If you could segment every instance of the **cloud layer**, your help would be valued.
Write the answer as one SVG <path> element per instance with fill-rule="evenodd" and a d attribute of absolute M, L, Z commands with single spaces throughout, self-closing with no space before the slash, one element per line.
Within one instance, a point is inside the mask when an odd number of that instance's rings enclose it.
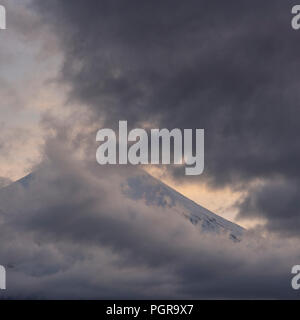
<path fill-rule="evenodd" d="M 146 1 L 103 1 L 89 0 L 65 1 L 55 0 L 48 2 L 35 0 L 35 7 L 57 33 L 65 57 L 61 80 L 71 85 L 70 99 L 88 106 L 94 114 L 93 120 L 105 119 L 107 126 L 116 127 L 119 120 L 128 120 L 131 126 L 148 123 L 170 128 L 206 128 L 206 149 L 205 174 L 200 179 L 205 179 L 215 187 L 231 186 L 241 188 L 249 192 L 248 198 L 257 197 L 258 192 L 266 193 L 263 187 L 253 193 L 247 187 L 257 179 L 269 181 L 271 185 L 278 183 L 278 179 L 285 178 L 285 184 L 293 186 L 300 175 L 298 163 L 300 152 L 297 143 L 300 134 L 298 122 L 299 110 L 299 34 L 290 27 L 292 1 L 225 1 L 190 1 L 186 3 L 179 1 L 164 1 L 159 3 Z M 274 222 L 285 235 L 290 223 L 280 223 L 286 214 L 282 210 L 279 221 Z M 259 211 L 266 219 L 270 217 L 268 211 L 259 206 L 250 212 Z M 173 173 L 177 179 L 186 179 L 181 169 L 174 169 Z M 299 215 L 298 207 L 294 206 L 292 211 L 296 219 Z M 295 204 L 295 199 L 290 198 L 289 207 Z M 248 218 L 255 218 L 248 210 Z M 252 206 L 257 202 L 253 199 Z"/>
<path fill-rule="evenodd" d="M 299 259 L 299 242 L 276 238 L 264 239 L 256 235 L 246 235 L 241 243 L 235 243 L 221 235 L 202 233 L 188 220 L 177 214 L 173 207 L 158 205 L 156 201 L 138 200 L 130 198 L 123 191 L 129 179 L 140 174 L 134 167 L 114 167 L 103 169 L 89 162 L 85 163 L 66 155 L 67 147 L 55 142 L 48 150 L 48 163 L 39 168 L 35 174 L 21 182 L 8 187 L 0 192 L 1 207 L 0 218 L 0 261 L 7 267 L 8 273 L 7 291 L 0 293 L 2 298 L 36 298 L 45 299 L 82 298 L 290 298 L 296 298 L 297 293 L 290 287 L 291 268 Z"/>
<path fill-rule="evenodd" d="M 68 120 L 45 116 L 43 122 L 47 130 L 56 132 L 46 138 L 44 162 L 31 178 L 0 191 L 0 262 L 8 268 L 8 291 L 0 293 L 3 298 L 298 298 L 290 285 L 291 267 L 299 262 L 299 168 L 298 83 L 299 35 L 290 27 L 292 1 L 205 1 L 131 1 L 35 0 L 28 6 L 39 14 L 37 25 L 47 22 L 57 38 L 41 55 L 59 51 L 64 58 L 59 84 L 70 86 L 68 106 L 73 111 Z M 240 218 L 266 218 L 266 231 L 277 232 L 276 236 L 267 233 L 267 237 L 250 233 L 238 244 L 218 236 L 200 233 L 194 226 L 167 206 L 159 206 L 144 199 L 134 200 L 122 193 L 122 186 L 139 172 L 135 167 L 99 167 L 95 160 L 95 131 L 103 124 L 115 128 L 120 120 L 127 120 L 131 126 L 147 125 L 171 128 L 206 128 L 206 167 L 203 179 L 215 188 L 238 188 L 247 193 L 238 204 Z M 171 172 L 178 181 L 187 178 L 179 169 Z M 15 139 L 9 137 L 0 147 L 9 149 Z M 11 98 L 10 86 L 2 85 L 0 91 Z M 21 28 L 25 33 L 38 38 L 27 21 L 28 30 Z M 9 105 L 21 104 L 13 98 Z M 6 185 L 8 181 L 1 178 L 0 185 Z"/>

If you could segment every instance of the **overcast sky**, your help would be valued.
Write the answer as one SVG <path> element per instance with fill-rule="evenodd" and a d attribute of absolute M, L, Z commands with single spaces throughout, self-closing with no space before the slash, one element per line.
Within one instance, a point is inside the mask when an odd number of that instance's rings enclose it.
<path fill-rule="evenodd" d="M 1 0 L 7 11 L 7 30 L 0 32 L 0 177 L 0 185 L 6 185 L 38 168 L 39 164 L 49 159 L 58 166 L 51 166 L 59 172 L 67 156 L 82 162 L 84 169 L 77 169 L 72 172 L 84 172 L 96 155 L 95 133 L 102 126 L 116 128 L 119 120 L 127 120 L 130 127 L 177 128 L 205 128 L 205 168 L 203 176 L 187 177 L 181 167 L 150 167 L 146 169 L 195 201 L 217 213 L 250 228 L 260 223 L 264 231 L 273 236 L 298 244 L 300 223 L 300 171 L 299 167 L 300 149 L 299 103 L 300 33 L 291 28 L 291 9 L 295 2 L 286 0 L 258 1 L 230 0 L 226 1 L 178 0 L 151 1 L 43 0 Z M 258 259 L 256 272 L 263 262 Z M 181 271 L 176 270 L 173 276 L 178 276 Z M 187 295 L 193 295 L 190 287 Z M 243 268 L 241 275 L 248 274 Z M 89 179 L 86 186 L 91 187 Z"/>

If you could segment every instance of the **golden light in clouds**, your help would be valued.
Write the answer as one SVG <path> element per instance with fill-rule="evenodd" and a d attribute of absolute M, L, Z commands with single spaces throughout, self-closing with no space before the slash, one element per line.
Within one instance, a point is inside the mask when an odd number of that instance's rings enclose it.
<path fill-rule="evenodd" d="M 179 183 L 168 175 L 166 175 L 163 169 L 157 166 L 148 166 L 143 168 L 150 174 L 163 182 L 188 198 L 200 205 L 230 221 L 235 222 L 247 229 L 251 228 L 264 223 L 264 222 L 257 219 L 249 221 L 247 220 L 244 221 L 236 220 L 237 210 L 234 206 L 235 203 L 244 196 L 244 192 L 233 191 L 228 187 L 221 189 L 214 189 L 209 187 L 204 183 L 199 182 L 187 183 Z"/>

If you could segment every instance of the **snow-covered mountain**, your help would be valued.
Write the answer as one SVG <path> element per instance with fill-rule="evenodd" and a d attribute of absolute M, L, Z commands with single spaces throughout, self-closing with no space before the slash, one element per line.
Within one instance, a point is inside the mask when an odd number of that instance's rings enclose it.
<path fill-rule="evenodd" d="M 190 221 L 201 232 L 213 232 L 217 234 L 223 233 L 227 234 L 230 239 L 234 241 L 240 241 L 245 230 L 244 228 L 223 218 L 194 202 L 152 176 L 143 171 L 137 170 L 136 174 L 124 175 L 120 174 L 122 177 L 120 186 L 116 186 L 117 188 L 121 188 L 121 192 L 126 196 L 134 200 L 144 201 L 145 205 L 153 207 L 153 210 L 158 207 L 166 207 Z M 35 172 L 25 177 L 5 188 L 0 193 L 0 200 L 10 196 L 21 186 L 25 190 L 35 178 Z M 10 208 L 3 208 L 0 203 L 0 210 L 9 211 L 14 211 L 12 203 L 10 201 Z"/>
<path fill-rule="evenodd" d="M 195 278 L 201 287 L 207 282 L 206 276 L 219 254 L 224 249 L 226 259 L 231 251 L 244 246 L 241 241 L 244 229 L 207 210 L 136 167 L 115 166 L 109 167 L 77 166 L 67 163 L 59 166 L 56 164 L 47 166 L 0 190 L 0 263 L 7 268 L 10 278 L 8 289 L 4 294 L 7 299 L 18 297 L 27 298 L 105 298 L 119 296 L 128 298 L 128 288 L 146 288 L 148 299 L 149 283 L 153 290 L 150 297 L 156 296 L 170 297 L 177 283 L 185 283 Z M 131 297 L 141 297 L 140 292 L 133 290 Z M 165 280 L 170 291 L 163 291 Z M 125 287 L 119 295 L 120 284 Z M 228 241 L 217 235 L 224 234 Z M 178 296 L 182 297 L 182 291 L 180 287 Z M 188 279 L 182 278 L 191 273 Z"/>
<path fill-rule="evenodd" d="M 134 177 L 128 178 L 126 187 L 124 187 L 124 192 L 133 199 L 144 199 L 146 203 L 159 206 L 167 206 L 186 218 L 194 225 L 202 231 L 214 232 L 217 233 L 227 233 L 230 238 L 234 241 L 240 241 L 245 230 L 244 228 L 221 217 L 196 203 L 150 175 L 145 173 Z"/>

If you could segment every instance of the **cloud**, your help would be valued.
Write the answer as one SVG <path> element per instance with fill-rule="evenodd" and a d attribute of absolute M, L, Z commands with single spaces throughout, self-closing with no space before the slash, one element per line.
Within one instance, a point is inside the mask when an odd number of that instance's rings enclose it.
<path fill-rule="evenodd" d="M 139 1 L 133 1 L 125 6 L 121 1 L 110 2 L 80 1 L 73 2 L 52 1 L 50 5 L 37 0 L 38 6 L 55 28 L 59 28 L 65 57 L 63 79 L 73 86 L 72 97 L 89 105 L 99 117 L 106 117 L 110 126 L 116 126 L 119 119 L 127 119 L 133 125 L 140 121 L 159 120 L 161 126 L 189 128 L 202 127 L 207 128 L 207 170 L 220 183 L 229 182 L 233 179 L 248 179 L 258 175 L 267 176 L 282 170 L 293 171 L 293 165 L 283 167 L 285 156 L 282 151 L 292 151 L 291 139 L 298 131 L 294 116 L 297 112 L 297 64 L 299 49 L 295 35 L 286 20 L 290 18 L 290 11 L 287 4 L 254 2 L 239 4 L 235 1 L 230 1 L 223 5 L 214 1 L 208 5 L 200 1 L 183 4 L 179 1 L 151 4 Z"/>
<path fill-rule="evenodd" d="M 41 113 L 50 110 L 61 116 L 64 87 L 62 85 L 58 86 L 54 81 L 60 66 L 61 59 L 60 50 L 58 50 L 56 37 L 52 34 L 40 15 L 30 7 L 31 0 L 18 1 L 14 0 L 3 0 L 0 4 L 5 6 L 7 15 L 7 29 L 1 32 L 0 73 L 0 93 L 1 99 L 0 116 L 1 120 L 0 127 L 0 148 L 1 152 L 0 159 L 0 175 L 14 180 L 18 179 L 26 174 L 36 162 L 40 161 L 41 156 L 40 147 L 43 143 L 45 131 L 39 125 Z"/>
<path fill-rule="evenodd" d="M 299 264 L 299 240 L 282 238 L 291 225 L 291 216 L 297 217 L 297 186 L 299 149 L 296 142 L 298 135 L 298 67 L 299 47 L 297 35 L 290 27 L 290 2 L 269 1 L 261 2 L 229 1 L 225 3 L 201 1 L 166 1 L 158 3 L 142 1 L 82 1 L 36 1 L 34 7 L 57 35 L 64 58 L 60 81 L 71 87 L 69 105 L 73 113 L 67 121 L 44 116 L 44 124 L 55 131 L 56 135 L 47 137 L 45 144 L 45 159 L 32 178 L 1 190 L 0 233 L 0 262 L 8 268 L 8 291 L 0 293 L 5 298 L 281 298 L 298 298 L 290 285 L 292 265 Z M 258 216 L 269 218 L 267 229 L 278 232 L 280 236 L 268 235 L 267 239 L 249 234 L 238 244 L 219 236 L 200 233 L 191 223 L 177 215 L 153 189 L 146 201 L 129 198 L 121 187 L 138 174 L 136 167 L 99 167 L 95 160 L 95 131 L 101 123 L 116 128 L 118 120 L 128 120 L 131 126 L 146 122 L 169 128 L 206 128 L 206 166 L 204 178 L 216 188 L 227 185 L 248 190 L 248 197 L 240 203 L 241 217 L 254 218 Z M 260 189 L 248 188 L 257 178 L 265 182 Z M 185 177 L 174 169 L 173 174 L 179 180 Z"/>
<path fill-rule="evenodd" d="M 299 227 L 300 223 L 299 218 L 299 208 L 300 204 L 298 195 L 299 193 L 299 184 L 297 180 L 291 180 L 277 179 L 280 181 L 269 181 L 258 187 L 251 189 L 245 197 L 237 203 L 239 210 L 238 218 L 245 219 L 254 217 L 266 219 L 266 223 L 265 227 L 269 230 L 278 233 L 291 237 L 299 237 Z"/>
<path fill-rule="evenodd" d="M 190 1 L 186 3 L 179 1 L 167 1 L 156 3 L 141 1 L 132 1 L 126 5 L 121 1 L 62 1 L 56 0 L 49 2 L 35 0 L 37 10 L 57 33 L 65 57 L 62 72 L 62 80 L 71 86 L 70 100 L 89 106 L 94 114 L 93 122 L 105 119 L 106 125 L 115 128 L 120 120 L 127 120 L 132 127 L 146 122 L 169 128 L 205 128 L 205 173 L 199 178 L 217 188 L 227 186 L 248 190 L 249 183 L 261 179 L 276 181 L 278 176 L 283 176 L 287 182 L 299 176 L 298 160 L 300 155 L 296 142 L 300 133 L 298 124 L 299 108 L 298 72 L 300 47 L 297 34 L 290 26 L 292 1 L 227 1 L 223 4 L 218 1 Z M 196 179 L 191 177 L 185 177 L 181 168 L 169 169 L 176 179 Z M 281 224 L 284 232 L 286 224 Z"/>
<path fill-rule="evenodd" d="M 2 188 L 12 183 L 13 182 L 9 179 L 5 177 L 0 177 L 0 188 Z"/>
<path fill-rule="evenodd" d="M 135 199 L 124 191 L 124 186 L 130 186 L 134 178 L 142 173 L 134 167 L 115 166 L 103 168 L 88 161 L 78 161 L 62 141 L 53 140 L 47 149 L 48 162 L 40 166 L 35 173 L 21 182 L 1 190 L 0 195 L 1 208 L 0 215 L 1 232 L 0 239 L 0 262 L 7 267 L 9 279 L 6 292 L 0 293 L 3 298 L 37 298 L 41 299 L 58 298 L 227 298 L 294 298 L 297 294 L 290 288 L 291 267 L 299 261 L 299 242 L 272 237 L 268 240 L 249 234 L 239 243 L 235 243 L 219 235 L 200 232 L 190 221 L 179 215 L 174 208 L 174 202 L 171 206 L 161 205 L 160 201 L 159 187 L 151 199 Z"/>

